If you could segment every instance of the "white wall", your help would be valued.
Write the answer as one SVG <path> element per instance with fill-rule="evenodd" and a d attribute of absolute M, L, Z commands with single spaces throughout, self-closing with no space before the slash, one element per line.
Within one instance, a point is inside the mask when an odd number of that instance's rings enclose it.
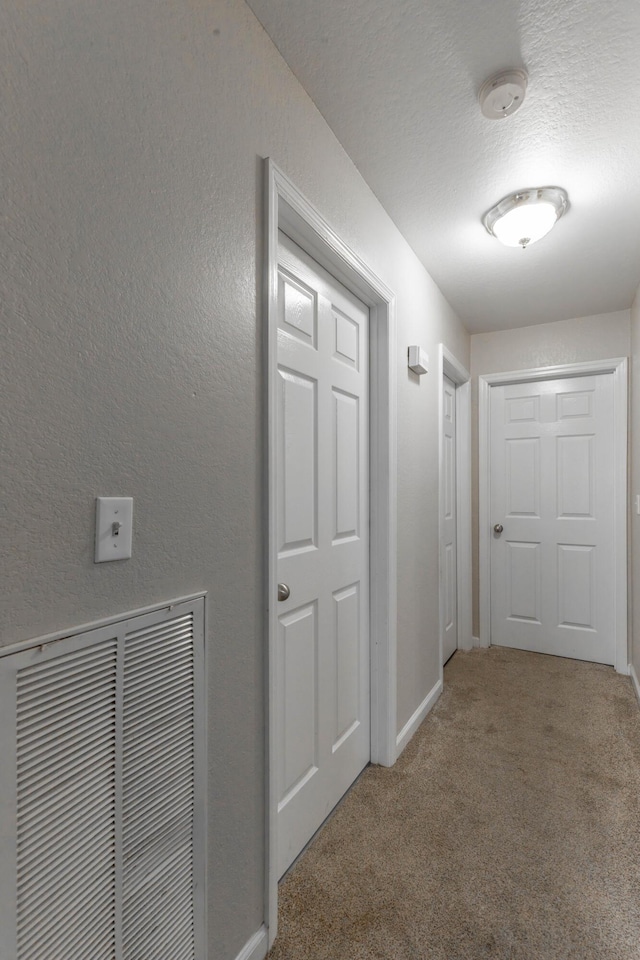
<path fill-rule="evenodd" d="M 626 310 L 610 314 L 598 315 L 471 336 L 472 416 L 473 429 L 472 448 L 473 478 L 472 483 L 472 532 L 474 580 L 473 589 L 473 633 L 477 638 L 479 631 L 479 550 L 478 527 L 478 376 L 495 373 L 626 356 L 630 350 L 630 313 Z"/>
<path fill-rule="evenodd" d="M 1 644 L 11 643 L 203 589 L 208 591 L 210 866 L 209 904 L 211 957 L 230 960 L 259 926 L 263 916 L 264 834 L 264 629 L 262 552 L 261 370 L 260 262 L 262 254 L 261 158 L 271 156 L 357 252 L 397 294 L 399 401 L 398 730 L 438 679 L 437 378 L 432 374 L 416 382 L 406 368 L 406 345 L 420 342 L 434 358 L 440 339 L 468 365 L 469 337 L 242 0 L 166 0 L 36 0 L 29 4 L 4 4 L 0 13 L 3 75 L 2 122 L 3 216 L 0 222 L 0 299 L 3 308 L 0 390 L 3 437 L 2 550 L 0 556 Z M 135 498 L 134 555 L 127 563 L 93 565 L 93 515 L 95 495 L 129 495 Z"/>
<path fill-rule="evenodd" d="M 634 506 L 630 513 L 630 545 L 631 565 L 629 587 L 629 604 L 631 612 L 630 628 L 631 632 L 631 660 L 637 677 L 640 678 L 640 517 L 635 510 L 635 496 L 640 493 L 640 286 L 631 309 L 631 368 L 630 443 L 631 462 L 630 467 L 630 501 Z"/>

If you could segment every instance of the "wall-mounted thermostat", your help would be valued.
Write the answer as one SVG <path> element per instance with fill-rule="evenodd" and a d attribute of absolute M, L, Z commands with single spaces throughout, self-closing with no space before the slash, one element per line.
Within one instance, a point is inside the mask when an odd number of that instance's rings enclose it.
<path fill-rule="evenodd" d="M 408 351 L 408 367 L 420 375 L 428 373 L 428 356 L 424 348 L 417 346 L 409 346 Z"/>

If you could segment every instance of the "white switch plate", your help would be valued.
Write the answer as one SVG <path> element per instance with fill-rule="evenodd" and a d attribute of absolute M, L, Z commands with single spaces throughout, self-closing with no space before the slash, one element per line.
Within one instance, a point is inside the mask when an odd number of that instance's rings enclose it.
<path fill-rule="evenodd" d="M 640 494 L 636 494 L 635 499 L 636 514 L 640 515 Z"/>
<path fill-rule="evenodd" d="M 133 498 L 97 497 L 96 504 L 95 563 L 126 559 L 132 557 L 132 524 Z"/>

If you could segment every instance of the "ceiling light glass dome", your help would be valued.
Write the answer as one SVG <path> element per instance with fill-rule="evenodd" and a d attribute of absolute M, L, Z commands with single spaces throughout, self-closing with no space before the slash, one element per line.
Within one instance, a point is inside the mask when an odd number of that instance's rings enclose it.
<path fill-rule="evenodd" d="M 565 191 L 557 187 L 542 187 L 520 191 L 503 199 L 484 216 L 483 222 L 488 232 L 507 246 L 524 248 L 536 242 L 546 235 L 568 208 L 568 197 Z"/>

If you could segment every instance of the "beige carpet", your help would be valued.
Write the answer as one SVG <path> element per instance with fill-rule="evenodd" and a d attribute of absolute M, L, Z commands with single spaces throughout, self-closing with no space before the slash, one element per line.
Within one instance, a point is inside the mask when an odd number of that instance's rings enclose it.
<path fill-rule="evenodd" d="M 629 681 L 607 667 L 497 648 L 486 651 L 456 654 L 445 670 L 445 693 L 393 769 L 369 767 L 280 886 L 279 934 L 269 960 L 481 960 L 640 960 L 640 712 Z"/>

